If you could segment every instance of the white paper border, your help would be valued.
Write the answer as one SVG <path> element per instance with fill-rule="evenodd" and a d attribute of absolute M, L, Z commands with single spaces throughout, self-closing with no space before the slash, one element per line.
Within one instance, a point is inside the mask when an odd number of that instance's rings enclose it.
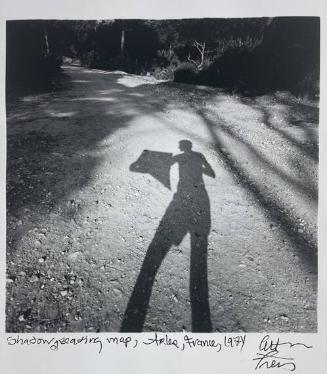
<path fill-rule="evenodd" d="M 36 0 L 30 1 L 2 0 L 0 7 L 1 26 L 0 33 L 0 76 L 1 82 L 0 103 L 1 107 L 0 116 L 1 125 L 0 148 L 0 212 L 0 329 L 0 371 L 7 374 L 72 373 L 138 373 L 142 374 L 153 373 L 225 373 L 252 373 L 254 365 L 251 360 L 255 353 L 258 340 L 263 334 L 247 334 L 248 340 L 247 350 L 241 354 L 232 357 L 196 350 L 182 353 L 169 349 L 151 349 L 129 350 L 115 348 L 111 349 L 107 348 L 100 356 L 94 347 L 77 349 L 66 347 L 55 353 L 44 347 L 29 349 L 16 348 L 10 350 L 5 343 L 5 243 L 6 222 L 5 189 L 6 145 L 5 98 L 4 92 L 5 74 L 5 21 L 11 19 L 90 19 L 123 18 L 162 19 L 169 18 L 240 17 L 287 16 L 321 16 L 321 88 L 319 132 L 320 136 L 319 219 L 319 281 L 318 304 L 318 334 L 277 334 L 289 341 L 301 341 L 314 345 L 314 354 L 307 354 L 311 361 L 299 359 L 297 373 L 307 373 L 323 374 L 327 372 L 327 326 L 326 322 L 327 310 L 326 298 L 327 292 L 327 257 L 326 253 L 327 243 L 326 231 L 327 227 L 327 133 L 326 129 L 327 115 L 326 106 L 327 100 L 327 58 L 326 54 L 327 42 L 327 2 L 323 0 L 308 1 L 290 0 L 276 0 L 272 1 L 254 0 L 249 1 L 237 0 L 212 1 L 208 0 L 197 1 L 193 0 L 156 1 L 152 0 L 135 1 L 121 0 L 75 0 Z M 285 371 L 270 369 L 274 374 Z M 63 336 L 72 336 L 77 334 L 59 334 Z M 99 334 L 104 337 L 109 334 Z"/>

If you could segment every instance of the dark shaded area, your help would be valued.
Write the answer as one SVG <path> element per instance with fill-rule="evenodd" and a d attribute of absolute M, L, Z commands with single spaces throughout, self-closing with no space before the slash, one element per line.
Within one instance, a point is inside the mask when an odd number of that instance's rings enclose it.
<path fill-rule="evenodd" d="M 81 97 L 77 82 L 71 87 L 72 79 L 76 80 L 89 78 L 94 80 L 95 87 L 101 88 L 99 81 L 105 77 L 102 73 L 94 72 L 90 78 L 78 69 L 71 68 L 64 74 L 67 85 L 58 92 L 25 97 L 26 101 L 21 100 L 7 101 L 7 166 L 6 170 L 7 206 L 7 275 L 14 278 L 23 269 L 29 278 L 32 274 L 45 283 L 48 275 L 34 261 L 25 263 L 23 268 L 11 261 L 16 255 L 17 246 L 21 244 L 21 239 L 31 230 L 43 226 L 45 218 L 54 214 L 70 224 L 72 219 L 78 223 L 84 206 L 84 201 L 75 201 L 73 195 L 94 181 L 94 172 L 102 160 L 101 156 L 87 154 L 91 151 L 101 150 L 100 141 L 129 123 L 135 116 L 117 112 L 108 115 L 108 102 L 102 100 L 105 96 L 97 93 L 98 101 L 88 101 L 88 92 L 84 92 L 85 97 Z M 6 303 L 6 330 L 13 332 L 21 332 L 24 327 L 18 320 L 20 310 L 33 309 L 26 320 L 39 332 L 49 331 L 56 332 L 67 329 L 70 325 L 67 316 L 61 313 L 54 319 L 44 318 L 49 304 L 54 311 L 59 309 L 59 305 L 65 309 L 68 304 L 70 309 L 80 307 L 74 299 L 71 303 L 63 302 L 66 306 L 62 306 L 56 297 L 60 292 L 68 272 L 65 264 L 61 264 L 61 251 L 70 252 L 72 244 L 71 239 L 61 244 L 60 250 L 51 253 L 53 264 L 60 264 L 55 275 L 57 282 L 50 283 L 51 291 L 46 293 L 34 286 L 32 292 L 27 294 L 19 308 L 15 308 L 15 301 Z M 137 101 L 132 93 L 136 92 L 143 97 L 147 86 L 143 88 L 127 88 L 118 82 L 125 75 L 117 74 L 108 80 L 110 88 L 120 92 L 120 98 L 128 106 L 139 105 L 142 111 L 150 113 L 153 109 L 150 103 L 141 99 Z M 88 322 L 97 325 L 99 317 L 94 311 L 94 318 L 88 311 Z M 18 300 L 17 291 L 13 294 L 14 300 Z M 93 109 L 91 117 L 89 109 L 90 104 Z M 64 114 L 67 110 L 73 114 Z M 35 252 L 41 248 L 32 248 Z M 76 286 L 73 291 L 79 292 Z"/>
<path fill-rule="evenodd" d="M 47 21 L 7 21 L 6 35 L 7 39 L 6 48 L 6 86 L 7 94 L 11 94 L 15 91 L 20 91 L 27 92 L 53 89 L 55 80 L 58 78 L 62 61 L 62 51 L 54 48 L 55 43 L 52 42 L 53 38 L 50 38 L 50 28 Z M 55 36 L 60 38 L 60 35 Z"/>
<path fill-rule="evenodd" d="M 137 332 L 142 331 L 156 274 L 160 266 L 171 246 L 180 244 L 188 232 L 190 234 L 191 248 L 190 281 L 190 293 L 192 313 L 192 332 L 211 332 L 211 325 L 208 290 L 207 267 L 208 236 L 210 231 L 211 222 L 210 213 L 210 203 L 203 179 L 203 174 L 215 177 L 215 173 L 202 154 L 192 151 L 192 143 L 187 140 L 182 140 L 179 145 L 182 153 L 173 157 L 171 165 L 176 162 L 179 166 L 179 180 L 177 190 L 162 219 L 148 249 L 126 310 L 121 328 L 121 332 Z M 154 171 L 151 175 L 159 174 Z"/>
<path fill-rule="evenodd" d="M 320 34 L 320 25 L 319 18 L 307 17 L 279 17 L 274 19 L 266 27 L 262 35 L 262 42 L 252 48 L 241 45 L 227 49 L 224 53 L 217 57 L 206 67 L 199 70 L 194 64 L 190 63 L 178 67 L 175 72 L 174 81 L 195 84 L 202 84 L 233 89 L 248 95 L 258 94 L 278 90 L 288 90 L 297 95 L 319 95 Z"/>
<path fill-rule="evenodd" d="M 128 124 L 132 117 L 121 113 L 118 118 L 113 114 L 106 120 L 101 117 L 106 115 L 107 103 L 100 101 L 92 104 L 101 119 L 95 126 L 90 127 L 88 122 L 79 117 L 87 115 L 87 110 L 82 114 L 83 110 L 79 101 L 74 101 L 74 96 L 70 97 L 69 111 L 74 112 L 73 117 L 59 112 L 60 116 L 54 117 L 49 114 L 48 110 L 56 112 L 56 107 L 67 104 L 59 100 L 60 95 L 65 95 L 71 88 L 72 83 L 69 74 L 63 74 L 63 85 L 60 92 L 48 94 L 42 93 L 36 100 L 23 104 L 16 96 L 14 100 L 7 100 L 7 157 L 6 180 L 7 200 L 6 198 L 7 215 L 17 220 L 25 215 L 31 220 L 36 220 L 43 215 L 53 212 L 60 214 L 68 220 L 76 218 L 82 206 L 72 203 L 67 204 L 67 196 L 81 189 L 93 180 L 93 173 L 102 158 L 84 154 L 89 150 L 97 149 L 98 142 L 118 129 Z M 34 224 L 15 226 L 15 230 L 7 224 L 7 251 L 15 251 L 17 242 Z M 124 76 L 118 73 L 111 83 L 111 87 L 118 89 L 123 88 L 117 81 Z M 133 103 L 133 97 L 126 92 L 125 100 Z M 21 126 L 19 130 L 11 129 L 12 125 Z M 37 130 L 30 129 L 32 125 L 37 125 Z M 16 112 L 18 106 L 20 111 Z"/>
<path fill-rule="evenodd" d="M 130 171 L 144 173 L 148 173 L 169 189 L 171 189 L 170 180 L 170 168 L 172 160 L 172 153 L 167 153 L 154 151 L 144 150 L 138 160 L 130 165 Z"/>
<path fill-rule="evenodd" d="M 87 24 L 83 25 L 81 23 L 72 25 L 74 29 L 78 28 L 76 33 L 77 45 L 74 49 L 76 50 L 76 56 L 81 60 L 82 64 L 88 67 L 112 70 L 123 70 L 130 73 L 143 73 L 152 66 L 157 55 L 159 44 L 158 37 L 154 29 L 150 27 L 147 21 L 135 20 L 109 20 L 97 22 L 94 28 L 86 29 Z"/>
<path fill-rule="evenodd" d="M 114 70 L 123 70 L 129 73 L 140 74 L 152 74 L 161 79 L 173 79 L 177 82 L 221 87 L 251 95 L 278 90 L 288 90 L 299 96 L 319 97 L 320 21 L 318 17 L 284 17 L 268 18 L 223 19 L 142 20 L 60 21 L 7 21 L 7 89 L 11 90 L 20 87 L 31 89 L 51 88 L 54 84 L 54 80 L 64 56 L 74 61 L 78 59 L 82 65 L 91 68 Z"/>

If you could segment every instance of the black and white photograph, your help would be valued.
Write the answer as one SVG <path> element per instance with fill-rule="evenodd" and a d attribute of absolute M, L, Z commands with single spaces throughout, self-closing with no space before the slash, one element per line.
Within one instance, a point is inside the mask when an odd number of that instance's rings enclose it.
<path fill-rule="evenodd" d="M 320 17 L 288 17 L 148 19 L 44 19 L 6 20 L 6 123 L 7 145 L 6 185 L 6 333 L 112 332 L 293 333 L 317 333 L 318 250 L 317 245 L 320 67 Z"/>

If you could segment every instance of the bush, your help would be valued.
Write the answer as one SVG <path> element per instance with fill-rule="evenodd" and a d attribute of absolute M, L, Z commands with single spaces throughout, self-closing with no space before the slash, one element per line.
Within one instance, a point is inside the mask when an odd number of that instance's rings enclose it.
<path fill-rule="evenodd" d="M 177 67 L 174 72 L 174 82 L 192 84 L 198 84 L 199 80 L 199 72 L 195 65 L 191 63 L 187 62 L 186 62 L 184 63 L 183 63 L 178 66 Z"/>
<path fill-rule="evenodd" d="M 158 67 L 154 69 L 153 73 L 152 73 L 155 78 L 159 80 L 173 80 L 174 78 L 174 68 L 171 66 L 169 66 L 165 68 L 163 67 Z"/>

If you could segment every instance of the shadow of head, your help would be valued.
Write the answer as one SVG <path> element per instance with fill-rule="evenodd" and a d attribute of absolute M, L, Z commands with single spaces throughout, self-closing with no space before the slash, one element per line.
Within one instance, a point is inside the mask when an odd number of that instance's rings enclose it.
<path fill-rule="evenodd" d="M 192 142 L 188 140 L 184 139 L 179 142 L 179 149 L 183 152 L 190 152 L 192 149 Z"/>

